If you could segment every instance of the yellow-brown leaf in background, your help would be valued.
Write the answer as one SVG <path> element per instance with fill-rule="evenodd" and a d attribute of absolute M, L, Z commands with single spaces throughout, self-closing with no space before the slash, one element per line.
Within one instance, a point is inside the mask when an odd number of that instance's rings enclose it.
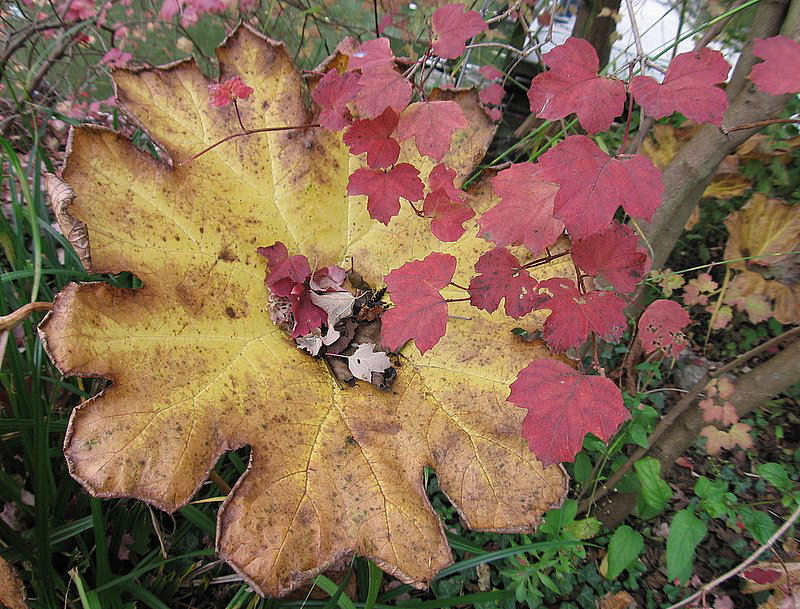
<path fill-rule="evenodd" d="M 474 220 L 460 241 L 446 245 L 432 237 L 429 226 L 406 206 L 386 227 L 368 218 L 364 198 L 346 196 L 347 176 L 362 162 L 349 154 L 339 134 L 312 129 L 264 133 L 231 140 L 187 164 L 178 163 L 239 129 L 233 108 L 209 108 L 208 83 L 192 61 L 185 61 L 160 69 L 114 72 L 119 102 L 171 157 L 172 163 L 156 161 L 113 132 L 94 128 L 76 128 L 63 178 L 69 187 L 53 191 L 65 216 L 87 226 L 89 266 L 95 273 L 132 272 L 144 282 L 140 290 L 123 290 L 101 283 L 71 284 L 60 293 L 40 330 L 47 352 L 65 375 L 105 377 L 112 385 L 74 410 L 64 444 L 71 474 L 95 497 L 137 497 L 170 512 L 187 503 L 224 451 L 250 445 L 252 462 L 219 511 L 216 542 L 219 554 L 261 594 L 284 595 L 342 557 L 357 551 L 403 581 L 422 587 L 453 560 L 440 522 L 429 503 L 423 483 L 423 467 L 434 467 L 440 484 L 470 528 L 494 531 L 531 531 L 545 510 L 562 502 L 568 482 L 561 466 L 542 467 L 519 434 L 524 411 L 506 403 L 509 383 L 532 358 L 552 356 L 542 342 L 523 343 L 512 336 L 513 320 L 453 302 L 447 335 L 424 355 L 408 344 L 392 392 L 382 392 L 366 382 L 348 390 L 339 388 L 323 363 L 300 351 L 269 319 L 263 260 L 255 249 L 282 240 L 293 254 L 304 254 L 317 267 L 337 263 L 353 268 L 376 288 L 390 270 L 437 250 L 459 259 L 455 282 L 468 283 L 476 259 L 491 246 L 478 238 Z M 246 126 L 261 127 L 310 124 L 301 79 L 283 47 L 242 27 L 218 49 L 221 79 L 239 75 L 255 92 L 238 104 Z M 455 151 L 444 161 L 457 168 L 462 181 L 488 146 L 493 130 L 475 102 L 465 110 L 471 126 L 455 135 Z M 484 183 L 470 200 L 479 213 L 496 202 Z M 408 144 L 401 159 L 419 166 L 424 179 L 433 164 L 413 153 Z M 525 326 L 542 327 L 539 312 Z M 544 273 L 568 273 L 566 263 Z"/>
<path fill-rule="evenodd" d="M 753 257 L 752 260 L 732 262 L 731 266 L 736 269 L 746 269 L 748 264 L 763 266 L 773 266 L 783 261 L 800 246 L 800 206 L 787 204 L 777 199 L 771 199 L 761 193 L 756 193 L 743 208 L 729 215 L 724 222 L 730 234 L 724 253 L 725 260 Z"/>
<path fill-rule="evenodd" d="M 27 609 L 25 589 L 21 580 L 13 568 L 2 558 L 0 558 L 0 606 L 10 609 Z"/>

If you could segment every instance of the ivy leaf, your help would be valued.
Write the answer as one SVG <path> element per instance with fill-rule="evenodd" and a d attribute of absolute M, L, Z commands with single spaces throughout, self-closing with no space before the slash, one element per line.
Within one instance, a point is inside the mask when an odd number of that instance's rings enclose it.
<path fill-rule="evenodd" d="M 467 127 L 467 122 L 460 107 L 455 101 L 429 101 L 412 103 L 400 116 L 399 124 L 397 130 L 398 138 L 402 141 L 412 137 L 419 152 L 440 162 L 450 148 L 452 135 L 455 130 Z"/>
<path fill-rule="evenodd" d="M 591 275 L 604 277 L 617 291 L 624 293 L 632 293 L 649 270 L 649 256 L 644 248 L 639 248 L 639 241 L 635 232 L 630 228 L 615 221 L 606 230 L 575 242 L 572 249 L 572 257 L 576 265 L 583 271 Z"/>
<path fill-rule="evenodd" d="M 475 265 L 475 269 L 479 274 L 470 281 L 469 287 L 470 303 L 477 308 L 491 312 L 496 310 L 501 300 L 505 300 L 504 308 L 506 315 L 517 319 L 525 315 L 548 300 L 547 296 L 540 294 L 536 290 L 538 283 L 527 271 L 523 269 L 515 256 L 502 247 L 497 247 L 483 254 Z"/>
<path fill-rule="evenodd" d="M 731 450 L 737 446 L 745 449 L 749 449 L 753 447 L 753 441 L 750 434 L 751 426 L 745 423 L 737 422 L 732 425 L 728 431 L 722 431 L 712 424 L 701 428 L 700 435 L 706 438 L 706 452 L 710 455 L 717 455 L 723 450 Z"/>
<path fill-rule="evenodd" d="M 555 350 L 562 352 L 572 347 L 578 346 L 587 340 L 591 331 L 607 342 L 618 342 L 628 325 L 624 312 L 625 302 L 612 292 L 601 291 L 579 292 L 574 282 L 568 279 L 559 277 L 550 279 L 539 283 L 539 290 L 546 288 L 552 293 L 551 298 L 536 307 L 552 309 L 543 328 L 543 335 L 549 346 Z"/>
<path fill-rule="evenodd" d="M 432 27 L 434 35 L 432 48 L 434 52 L 441 57 L 448 59 L 457 59 L 464 53 L 466 41 L 489 27 L 480 14 L 472 10 L 467 10 L 463 4 L 457 3 L 451 3 L 440 7 L 432 15 Z"/>
<path fill-rule="evenodd" d="M 694 556 L 696 547 L 705 537 L 707 533 L 707 526 L 690 511 L 684 509 L 676 513 L 670 525 L 666 548 L 667 576 L 670 581 L 677 579 L 684 584 L 688 581 L 692 574 Z"/>
<path fill-rule="evenodd" d="M 439 291 L 450 283 L 456 268 L 457 259 L 449 254 L 431 253 L 422 260 L 408 262 L 385 277 L 385 282 L 395 306 L 382 315 L 382 344 L 394 352 L 408 341 L 413 339 L 419 351 L 423 353 L 433 347 L 445 333 L 448 313 L 447 303 Z"/>
<path fill-rule="evenodd" d="M 479 220 L 481 230 L 480 236 L 500 246 L 513 245 L 523 245 L 535 255 L 555 243 L 564 230 L 564 223 L 553 216 L 553 206 L 559 188 L 545 178 L 539 166 L 527 162 L 513 165 L 497 174 L 491 181 L 493 192 L 502 199 L 499 204 L 483 214 Z"/>
<path fill-rule="evenodd" d="M 676 357 L 685 347 L 686 342 L 681 331 L 691 322 L 688 312 L 677 302 L 664 299 L 659 299 L 650 304 L 641 315 L 638 323 L 639 337 L 646 353 L 651 353 L 660 348 L 670 357 Z"/>
<path fill-rule="evenodd" d="M 419 177 L 419 172 L 413 165 L 406 163 L 400 163 L 386 171 L 363 168 L 357 169 L 350 177 L 347 189 L 349 195 L 366 195 L 368 199 L 368 210 L 371 217 L 385 224 L 400 211 L 400 198 L 404 198 L 409 201 L 418 201 L 423 198 L 424 186 Z"/>
<path fill-rule="evenodd" d="M 431 192 L 435 192 L 438 190 L 443 190 L 450 201 L 455 202 L 463 202 L 465 197 L 464 191 L 455 187 L 456 171 L 444 164 L 440 163 L 433 168 L 428 176 L 428 186 Z"/>
<path fill-rule="evenodd" d="M 508 401 L 529 411 L 523 422 L 523 436 L 528 439 L 530 448 L 544 464 L 573 461 L 575 455 L 581 450 L 583 438 L 589 432 L 606 442 L 613 436 L 622 422 L 629 418 L 630 414 L 623 404 L 621 392 L 611 380 L 602 377 L 583 375 L 564 363 L 550 359 L 536 359 L 523 369 L 512 384 Z"/>
<path fill-rule="evenodd" d="M 630 83 L 631 93 L 647 114 L 656 119 L 668 116 L 677 111 L 698 123 L 708 122 L 721 127 L 723 115 L 729 104 L 724 90 L 714 85 L 725 82 L 731 67 L 719 51 L 704 48 L 675 56 L 670 63 L 666 74 L 661 85 L 651 76 L 639 75 L 633 78 Z"/>
<path fill-rule="evenodd" d="M 590 134 L 608 129 L 615 118 L 623 113 L 626 97 L 625 84 L 619 80 L 598 75 L 599 59 L 595 50 L 590 43 L 582 39 L 571 37 L 542 56 L 543 63 L 550 69 L 534 78 L 528 91 L 531 112 L 535 113 L 537 117 L 552 120 L 561 119 L 575 112 L 581 125 Z"/>
<path fill-rule="evenodd" d="M 398 123 L 398 115 L 391 108 L 387 108 L 383 113 L 374 119 L 365 119 L 359 120 L 352 124 L 343 135 L 343 140 L 348 146 L 352 154 L 356 155 L 366 153 L 368 166 L 373 169 L 389 167 L 397 161 L 400 153 L 400 146 L 398 141 L 390 136 L 394 131 Z"/>
<path fill-rule="evenodd" d="M 502 102 L 505 94 L 505 91 L 499 83 L 493 83 L 480 91 L 479 95 L 480 103 L 499 106 Z"/>
<path fill-rule="evenodd" d="M 588 136 L 572 135 L 541 156 L 539 163 L 542 175 L 560 186 L 554 202 L 554 215 L 563 221 L 571 236 L 580 239 L 603 230 L 611 223 L 614 213 L 620 205 L 632 216 L 649 220 L 660 206 L 664 189 L 661 173 L 646 156 L 633 155 L 618 159 L 607 156 Z"/>
<path fill-rule="evenodd" d="M 347 104 L 356 98 L 359 88 L 359 75 L 349 72 L 342 74 L 335 70 L 329 70 L 322 78 L 312 93 L 312 99 L 322 108 L 318 119 L 321 126 L 332 131 L 337 131 L 349 125 L 352 119 Z"/>
<path fill-rule="evenodd" d="M 361 116 L 367 118 L 374 118 L 381 114 L 388 108 L 392 108 L 397 112 L 401 112 L 407 106 L 412 94 L 412 84 L 392 67 L 388 66 L 369 70 L 362 74 L 358 81 L 358 90 L 355 96 L 355 105 Z"/>
<path fill-rule="evenodd" d="M 267 258 L 268 264 L 268 276 L 265 283 L 272 293 L 278 296 L 287 297 L 291 295 L 294 288 L 299 284 L 305 283 L 311 273 L 310 267 L 307 258 L 302 255 L 289 256 L 286 246 L 280 241 L 270 246 L 257 248 L 257 252 Z"/>
<path fill-rule="evenodd" d="M 771 95 L 777 95 L 800 92 L 800 43 L 786 36 L 780 35 L 765 39 L 754 38 L 753 55 L 764 60 L 764 62 L 756 64 L 750 72 L 749 77 L 760 90 Z"/>

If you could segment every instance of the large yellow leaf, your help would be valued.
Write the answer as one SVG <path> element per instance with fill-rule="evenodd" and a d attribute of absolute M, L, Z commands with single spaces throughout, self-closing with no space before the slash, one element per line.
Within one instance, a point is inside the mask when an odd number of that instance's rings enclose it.
<path fill-rule="evenodd" d="M 368 383 L 342 391 L 322 363 L 302 352 L 269 320 L 263 262 L 255 247 L 280 241 L 318 266 L 349 263 L 376 287 L 391 269 L 434 250 L 453 254 L 460 261 L 455 282 L 468 282 L 476 258 L 490 246 L 476 237 L 476 223 L 458 243 L 440 244 L 408 206 L 386 227 L 368 218 L 363 198 L 346 196 L 347 175 L 362 161 L 350 156 L 339 135 L 315 129 L 265 133 L 232 140 L 187 164 L 178 163 L 239 128 L 232 108 L 209 108 L 207 82 L 192 62 L 180 62 L 164 69 L 115 73 L 119 100 L 171 157 L 173 163 L 157 162 L 111 131 L 88 128 L 74 130 L 64 184 L 52 179 L 55 205 L 71 223 L 85 222 L 89 243 L 84 254 L 94 273 L 133 271 L 145 284 L 138 290 L 117 289 L 101 283 L 70 285 L 59 294 L 40 331 L 48 352 L 63 374 L 109 378 L 111 387 L 74 410 L 64 443 L 71 474 L 90 492 L 100 497 L 136 497 L 170 511 L 188 502 L 223 451 L 250 445 L 252 462 L 218 512 L 217 551 L 262 594 L 283 595 L 352 551 L 368 557 L 402 580 L 421 587 L 452 560 L 442 527 L 423 489 L 423 467 L 430 466 L 469 527 L 494 531 L 530 531 L 547 508 L 559 505 L 566 491 L 566 477 L 561 466 L 542 467 L 519 434 L 524 411 L 506 402 L 509 383 L 532 358 L 552 355 L 541 343 L 526 344 L 512 337 L 513 320 L 453 302 L 447 335 L 422 357 L 413 345 L 407 346 L 393 391 L 381 392 Z M 240 104 L 244 123 L 260 127 L 309 124 L 301 79 L 283 47 L 242 28 L 218 50 L 222 79 L 240 75 L 256 92 Z M 457 152 L 445 161 L 458 167 L 462 180 L 492 138 L 482 113 L 468 111 L 471 128 L 456 134 Z M 484 184 L 472 197 L 478 212 L 495 203 Z M 403 155 L 426 175 L 432 165 L 413 155 L 407 145 Z M 531 316 L 525 327 L 541 325 L 541 317 Z"/>
<path fill-rule="evenodd" d="M 732 268 L 745 269 L 750 264 L 765 266 L 773 266 L 783 261 L 793 252 L 797 251 L 800 245 L 800 206 L 787 204 L 779 200 L 769 198 L 761 193 L 756 193 L 743 208 L 733 213 L 724 222 L 730 234 L 724 253 L 725 260 L 752 257 L 749 261 L 739 261 L 731 263 Z"/>

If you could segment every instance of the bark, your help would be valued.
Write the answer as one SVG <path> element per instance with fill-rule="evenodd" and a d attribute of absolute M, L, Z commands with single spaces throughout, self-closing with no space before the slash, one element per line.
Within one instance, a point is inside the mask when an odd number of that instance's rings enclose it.
<path fill-rule="evenodd" d="M 760 364 L 739 378 L 736 384 L 734 393 L 730 400 L 740 417 L 745 416 L 765 403 L 769 398 L 786 390 L 800 379 L 800 341 L 795 341 L 770 359 Z M 706 425 L 700 408 L 690 408 L 681 415 L 649 450 L 648 455 L 659 460 L 664 476 L 671 469 L 676 459 L 689 449 L 698 436 L 701 429 Z M 599 518 L 608 528 L 614 528 L 623 521 L 636 505 L 638 493 L 619 493 L 609 495 L 598 503 L 592 514 Z"/>
<path fill-rule="evenodd" d="M 680 237 L 686 223 L 700 199 L 703 192 L 714 176 L 720 163 L 740 145 L 759 130 L 755 129 L 736 131 L 727 135 L 715 126 L 707 124 L 678 152 L 663 174 L 665 189 L 664 202 L 650 223 L 644 223 L 641 228 L 653 251 L 653 268 L 661 268 Z M 723 128 L 732 127 L 778 117 L 791 96 L 772 96 L 758 92 L 747 77 L 756 60 L 751 54 L 752 38 L 773 36 L 779 33 L 800 41 L 800 0 L 763 0 L 759 5 L 751 30 L 751 41 L 746 46 L 735 68 L 727 90 L 730 104 L 723 121 Z"/>
<path fill-rule="evenodd" d="M 602 17 L 598 16 L 602 9 L 607 8 L 616 13 L 620 9 L 621 0 L 582 0 L 579 7 L 575 24 L 572 31 L 572 36 L 586 40 L 596 49 L 600 62 L 601 69 L 608 63 L 612 47 L 611 35 L 616 31 L 616 21 L 611 17 Z"/>

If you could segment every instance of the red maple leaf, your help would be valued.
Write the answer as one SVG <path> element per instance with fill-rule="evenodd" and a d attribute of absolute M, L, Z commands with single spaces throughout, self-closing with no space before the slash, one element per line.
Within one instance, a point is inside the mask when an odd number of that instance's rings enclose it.
<path fill-rule="evenodd" d="M 561 119 L 575 112 L 581 125 L 589 134 L 607 130 L 615 118 L 623 113 L 626 96 L 625 85 L 619 80 L 598 76 L 599 60 L 595 49 L 585 40 L 571 37 L 541 57 L 550 70 L 534 77 L 528 92 L 531 111 L 541 118 L 553 120 Z"/>
<path fill-rule="evenodd" d="M 639 241 L 636 233 L 626 225 L 614 222 L 606 230 L 575 242 L 571 252 L 574 263 L 584 272 L 594 276 L 603 276 L 618 292 L 631 293 L 649 270 L 649 257 L 646 251 L 639 247 Z"/>
<path fill-rule="evenodd" d="M 478 222 L 480 226 L 480 236 L 500 246 L 511 245 L 523 245 L 535 255 L 554 243 L 563 232 L 565 224 L 553 216 L 554 202 L 558 188 L 556 184 L 546 180 L 538 166 L 531 163 L 517 163 L 497 174 L 491 181 L 493 192 L 501 198 L 501 202 L 483 214 Z"/>
<path fill-rule="evenodd" d="M 464 203 L 452 200 L 444 189 L 439 189 L 428 194 L 425 199 L 423 207 L 423 215 L 432 218 L 431 231 L 436 238 L 444 242 L 455 242 L 467 231 L 463 226 L 464 222 L 474 217 L 475 213 L 473 209 Z"/>
<path fill-rule="evenodd" d="M 753 55 L 766 61 L 754 66 L 750 72 L 749 77 L 761 91 L 774 95 L 800 92 L 800 43 L 786 36 L 780 35 L 765 39 L 754 38 Z"/>
<path fill-rule="evenodd" d="M 371 217 L 385 224 L 400 211 L 400 197 L 410 201 L 418 201 L 423 198 L 424 186 L 415 167 L 407 163 L 400 163 L 386 171 L 363 168 L 358 169 L 350 176 L 347 190 L 349 195 L 366 195 L 368 199 L 367 207 Z"/>
<path fill-rule="evenodd" d="M 407 106 L 412 94 L 412 84 L 392 67 L 383 67 L 365 71 L 359 80 L 359 89 L 355 100 L 356 108 L 363 117 L 374 118 L 390 107 L 399 113 Z"/>
<path fill-rule="evenodd" d="M 289 256 L 286 246 L 280 241 L 270 246 L 257 248 L 257 252 L 267 258 L 268 274 L 266 281 L 266 285 L 275 296 L 289 297 L 296 285 L 305 283 L 311 273 L 310 267 L 307 258 L 303 255 Z"/>
<path fill-rule="evenodd" d="M 545 288 L 553 295 L 535 308 L 536 310 L 545 308 L 552 310 L 543 327 L 543 337 L 550 347 L 561 352 L 580 345 L 587 340 L 592 331 L 605 341 L 617 343 L 628 326 L 624 311 L 626 304 L 615 293 L 606 291 L 591 291 L 581 294 L 573 281 L 559 276 L 539 283 L 539 290 Z"/>
<path fill-rule="evenodd" d="M 691 322 L 688 312 L 678 303 L 671 300 L 661 299 L 655 301 L 648 306 L 642 314 L 638 322 L 639 336 L 645 352 L 649 354 L 660 348 L 670 357 L 675 357 L 685 348 L 685 340 L 681 331 Z"/>
<path fill-rule="evenodd" d="M 382 315 L 381 343 L 391 351 L 396 351 L 409 340 L 414 340 L 419 352 L 423 353 L 433 347 L 445 333 L 448 314 L 447 303 L 439 291 L 450 283 L 456 268 L 457 258 L 448 254 L 433 252 L 423 259 L 409 262 L 389 273 L 384 279 L 390 293 L 394 306 Z"/>
<path fill-rule="evenodd" d="M 680 54 L 674 57 L 661 84 L 649 76 L 640 75 L 633 78 L 630 83 L 630 90 L 635 99 L 649 116 L 658 119 L 670 115 L 676 111 L 697 122 L 709 122 L 721 127 L 723 114 L 727 108 L 728 102 L 725 92 L 715 85 L 725 81 L 730 70 L 730 66 L 719 51 L 703 48 L 699 50 Z"/>
<path fill-rule="evenodd" d="M 390 136 L 398 124 L 398 116 L 391 108 L 387 108 L 383 113 L 374 119 L 361 119 L 350 126 L 343 136 L 344 143 L 348 146 L 352 154 L 358 154 L 367 153 L 367 164 L 373 168 L 383 168 L 391 166 L 398 160 L 400 149 L 398 141 Z"/>
<path fill-rule="evenodd" d="M 766 569 L 759 567 L 752 567 L 743 571 L 742 576 L 749 580 L 761 585 L 770 584 L 779 580 L 782 575 L 780 571 L 773 569 Z"/>
<path fill-rule="evenodd" d="M 535 359 L 519 373 L 516 380 L 511 384 L 511 391 L 507 400 L 519 407 L 528 409 L 522 428 L 522 435 L 528 440 L 530 449 L 545 466 L 555 463 L 571 461 L 581 449 L 583 439 L 587 433 L 592 433 L 605 442 L 609 441 L 619 427 L 630 415 L 623 403 L 621 392 L 612 381 L 604 377 L 583 375 L 566 364 L 550 358 Z"/>
<path fill-rule="evenodd" d="M 312 93 L 312 99 L 320 106 L 319 123 L 323 128 L 333 131 L 338 131 L 351 123 L 351 116 L 346 104 L 355 99 L 358 92 L 359 76 L 350 72 L 342 74 L 335 70 L 330 70 L 321 79 Z"/>
<path fill-rule="evenodd" d="M 387 38 L 378 38 L 376 39 L 368 40 L 361 44 L 349 54 L 348 69 L 353 70 L 359 69 L 363 71 L 394 65 L 395 57 L 391 49 L 390 42 Z"/>
<path fill-rule="evenodd" d="M 661 173 L 648 158 L 642 155 L 632 155 L 617 159 L 608 156 L 587 136 L 575 135 L 569 137 L 540 157 L 539 166 L 544 177 L 559 184 L 559 189 L 554 201 L 554 215 L 563 221 L 572 238 L 580 239 L 603 230 L 609 225 L 620 203 L 627 213 L 635 217 L 649 220 L 661 204 L 664 189 Z"/>
<path fill-rule="evenodd" d="M 398 136 L 401 141 L 413 137 L 419 153 L 440 161 L 450 148 L 450 144 L 453 131 L 467 127 L 468 123 L 459 105 L 453 101 L 434 101 L 432 102 L 414 102 L 401 114 L 397 131 Z"/>
<path fill-rule="evenodd" d="M 538 282 L 529 275 L 528 271 L 522 268 L 517 258 L 503 247 L 497 247 L 483 254 L 478 260 L 474 268 L 480 274 L 472 278 L 469 285 L 470 303 L 477 308 L 491 312 L 496 310 L 501 300 L 505 299 L 504 308 L 506 315 L 517 319 L 525 315 L 549 299 L 546 295 L 539 294 L 536 289 Z"/>
<path fill-rule="evenodd" d="M 450 3 L 439 8 L 433 13 L 432 22 L 434 35 L 432 48 L 434 52 L 441 57 L 449 59 L 456 59 L 464 53 L 466 41 L 482 31 L 486 30 L 488 26 L 479 13 L 472 10 L 466 10 L 465 6 L 459 3 Z"/>

